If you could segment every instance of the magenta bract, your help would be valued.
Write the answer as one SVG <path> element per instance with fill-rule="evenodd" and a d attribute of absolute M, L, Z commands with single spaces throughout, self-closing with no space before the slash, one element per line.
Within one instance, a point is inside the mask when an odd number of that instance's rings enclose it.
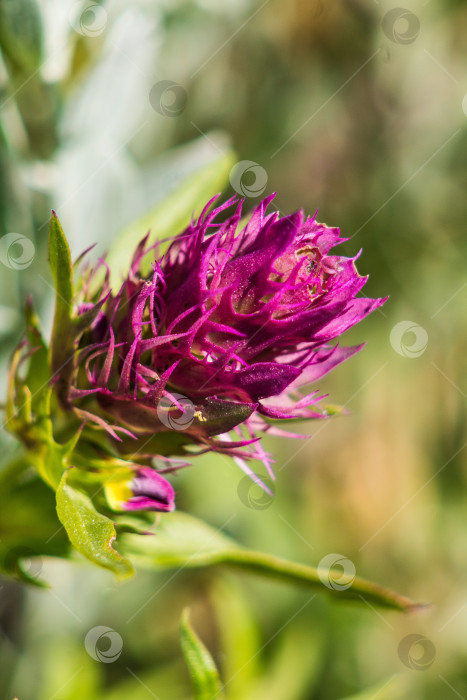
<path fill-rule="evenodd" d="M 174 500 L 175 496 L 173 488 L 167 480 L 152 469 L 148 467 L 141 467 L 130 482 L 129 487 L 133 495 L 127 502 L 125 506 L 125 510 L 153 510 L 163 512 L 169 512 L 175 509 L 175 505 Z"/>
<path fill-rule="evenodd" d="M 303 397 L 298 389 L 313 382 L 363 347 L 343 347 L 329 344 L 385 301 L 357 296 L 368 278 L 358 275 L 354 259 L 329 254 L 330 249 L 343 242 L 338 229 L 331 228 L 300 212 L 282 218 L 277 211 L 265 213 L 274 196 L 270 196 L 259 205 L 246 225 L 241 226 L 242 204 L 233 199 L 210 211 L 211 200 L 197 221 L 172 241 L 166 253 L 159 257 L 156 245 L 151 275 L 142 273 L 142 262 L 148 252 L 145 239 L 136 249 L 127 279 L 115 295 L 105 282 L 99 299 L 106 299 L 95 320 L 80 359 L 85 363 L 77 378 L 70 398 L 75 402 L 94 392 L 101 408 L 137 435 L 170 430 L 170 423 L 158 409 L 162 399 L 169 402 L 189 436 L 213 445 L 212 436 L 224 435 L 217 449 L 230 451 L 255 441 L 253 427 L 268 428 L 263 419 L 314 418 L 326 415 L 317 405 L 316 393 Z M 250 429 L 249 439 L 231 444 L 226 433 L 245 421 Z M 185 396 L 194 405 L 190 420 L 180 420 L 186 409 L 173 394 Z M 221 222 L 222 212 L 235 205 L 234 214 Z M 90 299 L 83 298 L 82 313 L 91 307 Z"/>
<path fill-rule="evenodd" d="M 169 512 L 175 510 L 174 491 L 169 482 L 152 468 L 142 466 L 134 471 L 124 469 L 104 482 L 104 488 L 107 500 L 112 509 L 118 511 L 130 511 L 149 510 L 161 512 Z"/>

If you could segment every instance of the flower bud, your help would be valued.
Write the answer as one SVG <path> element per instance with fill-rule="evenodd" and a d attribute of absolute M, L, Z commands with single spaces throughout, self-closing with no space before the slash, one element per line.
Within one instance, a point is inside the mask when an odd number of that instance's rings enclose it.
<path fill-rule="evenodd" d="M 135 471 L 127 469 L 122 469 L 106 481 L 104 487 L 107 500 L 111 508 L 116 511 L 127 511 L 148 510 L 164 512 L 173 511 L 175 507 L 174 498 L 174 491 L 170 483 L 153 469 L 149 467 L 141 467 Z"/>

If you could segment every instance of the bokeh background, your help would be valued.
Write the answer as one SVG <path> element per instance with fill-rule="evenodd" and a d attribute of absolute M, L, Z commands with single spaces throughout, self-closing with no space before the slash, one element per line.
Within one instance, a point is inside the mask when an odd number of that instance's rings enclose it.
<path fill-rule="evenodd" d="M 347 343 L 367 341 L 365 350 L 319 383 L 331 402 L 347 407 L 348 415 L 302 427 L 313 438 L 299 441 L 264 440 L 277 460 L 276 496 L 273 500 L 246 486 L 236 465 L 216 456 L 201 458 L 177 477 L 178 506 L 229 532 L 246 545 L 314 565 L 331 552 L 350 558 L 359 574 L 433 605 L 423 612 L 407 616 L 357 604 L 342 603 L 271 581 L 219 572 L 139 573 L 133 581 L 117 587 L 109 574 L 92 569 L 84 562 L 43 561 L 42 576 L 54 585 L 46 592 L 3 580 L 0 591 L 0 697 L 27 700 L 191 698 L 190 682 L 178 645 L 180 609 L 189 604 L 194 624 L 218 663 L 231 700 L 435 699 L 467 698 L 467 581 L 466 354 L 467 6 L 462 0 L 405 1 L 402 9 L 395 0 L 229 0 L 110 0 L 101 4 L 63 0 L 0 0 L 0 174 L 0 318 L 2 378 L 8 356 L 21 334 L 21 305 L 31 293 L 45 325 L 50 324 L 52 295 L 45 250 L 50 209 L 56 208 L 75 255 L 94 242 L 101 254 L 121 230 L 163 198 L 188 174 L 234 149 L 239 163 L 224 194 L 243 193 L 249 209 L 264 195 L 277 190 L 277 208 L 287 213 L 301 206 L 349 237 L 343 252 L 353 255 L 363 248 L 358 270 L 370 275 L 365 294 L 391 297 L 384 307 L 348 334 Z M 115 629 L 124 642 L 121 656 L 113 663 L 100 663 L 85 652 L 84 635 L 97 624 Z M 8 454 L 14 446 L 3 436 L 2 450 Z"/>

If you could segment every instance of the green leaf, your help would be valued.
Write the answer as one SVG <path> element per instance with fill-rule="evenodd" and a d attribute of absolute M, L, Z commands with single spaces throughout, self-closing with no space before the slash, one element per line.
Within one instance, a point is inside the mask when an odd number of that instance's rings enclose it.
<path fill-rule="evenodd" d="M 121 542 L 121 550 L 143 568 L 184 567 L 197 568 L 209 566 L 224 566 L 275 578 L 280 581 L 302 585 L 310 589 L 324 592 L 338 599 L 353 599 L 403 611 L 409 611 L 422 607 L 409 599 L 384 587 L 357 577 L 349 580 L 348 587 L 338 587 L 333 588 L 324 583 L 317 568 L 289 561 L 269 554 L 246 549 L 224 534 L 190 515 L 178 512 L 162 515 L 154 537 L 143 538 L 130 534 L 124 535 Z"/>
<path fill-rule="evenodd" d="M 73 278 L 73 270 L 69 246 L 57 216 L 52 212 L 49 230 L 49 261 L 56 293 L 55 309 L 50 350 L 51 366 L 52 374 L 57 374 L 59 378 L 55 384 L 57 395 L 62 404 L 66 404 L 69 385 L 73 371 L 73 359 L 76 335 L 72 321 L 72 310 L 74 297 Z"/>
<path fill-rule="evenodd" d="M 60 315 L 64 318 L 70 318 L 73 299 L 73 270 L 69 246 L 56 213 L 52 211 L 49 229 L 49 261 L 57 295 L 56 304 L 56 314 Z"/>
<path fill-rule="evenodd" d="M 107 262 L 111 270 L 111 287 L 119 288 L 128 269 L 129 259 L 137 244 L 149 230 L 150 231 L 149 244 L 165 238 L 173 236 L 181 232 L 190 222 L 192 215 L 199 215 L 209 199 L 223 189 L 228 181 L 229 173 L 235 162 L 235 156 L 231 150 L 219 159 L 206 165 L 197 172 L 187 178 L 147 214 L 133 223 L 118 235 L 107 257 Z M 150 272 L 150 258 L 147 262 L 147 268 Z"/>
<path fill-rule="evenodd" d="M 98 512 L 94 507 L 91 500 L 85 494 L 75 490 L 67 484 L 67 473 L 65 473 L 57 491 L 57 514 L 67 533 L 71 543 L 78 551 L 95 564 L 110 570 L 120 579 L 127 578 L 134 573 L 131 563 L 121 555 L 111 546 L 116 537 L 116 532 L 112 521 Z"/>
<path fill-rule="evenodd" d="M 189 609 L 185 609 L 182 615 L 180 637 L 182 651 L 190 672 L 193 688 L 194 700 L 211 700 L 224 697 L 218 672 L 210 653 L 196 634 L 191 625 L 189 619 Z"/>

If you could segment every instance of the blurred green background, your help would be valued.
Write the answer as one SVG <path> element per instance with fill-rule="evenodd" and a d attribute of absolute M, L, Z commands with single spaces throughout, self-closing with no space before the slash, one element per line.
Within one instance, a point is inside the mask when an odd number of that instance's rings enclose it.
<path fill-rule="evenodd" d="M 358 271 L 371 275 L 364 294 L 391 297 L 383 309 L 347 334 L 346 343 L 368 341 L 365 350 L 318 384 L 334 403 L 347 406 L 349 415 L 302 427 L 312 440 L 264 440 L 276 459 L 277 484 L 275 500 L 264 499 L 233 464 L 218 455 L 201 458 L 176 478 L 179 509 L 198 515 L 252 547 L 315 565 L 328 553 L 340 553 L 354 563 L 358 573 L 432 605 L 427 611 L 410 616 L 378 610 L 366 604 L 344 604 L 272 581 L 218 572 L 141 573 L 123 586 L 83 562 L 43 561 L 42 576 L 54 585 L 49 591 L 31 590 L 4 579 L 0 585 L 0 698 L 27 700 L 191 698 L 190 681 L 178 645 L 180 609 L 191 606 L 193 623 L 218 663 L 230 699 L 291 700 L 467 698 L 467 507 L 465 350 L 467 175 L 467 4 L 460 0 L 395 3 L 379 0 L 238 0 L 222 3 L 211 0 L 114 0 L 100 4 L 60 0 L 0 0 L 0 119 L 0 317 L 2 378 L 8 356 L 21 334 L 21 305 L 31 293 L 46 327 L 50 326 L 52 303 L 46 244 L 50 208 L 56 209 L 75 255 L 96 241 L 101 255 L 117 233 L 167 195 L 186 175 L 235 148 L 240 165 L 231 174 L 234 189 L 247 195 L 248 209 L 272 190 L 282 213 L 302 207 L 350 237 L 343 251 L 352 255 L 363 248 Z M 83 638 L 98 624 L 113 628 L 124 641 L 121 656 L 113 663 L 101 663 L 86 652 Z M 1 449 L 12 452 L 11 441 L 4 437 Z"/>

